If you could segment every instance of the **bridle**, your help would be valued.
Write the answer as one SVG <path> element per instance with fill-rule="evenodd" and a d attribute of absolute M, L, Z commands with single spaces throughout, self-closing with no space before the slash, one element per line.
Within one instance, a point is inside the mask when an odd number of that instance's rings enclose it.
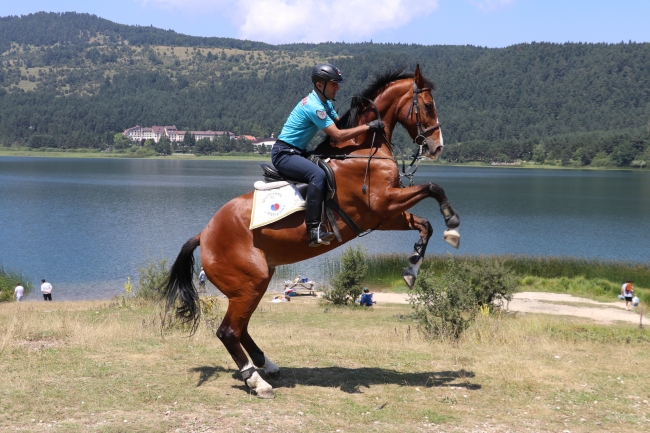
<path fill-rule="evenodd" d="M 426 91 L 430 92 L 430 88 L 425 87 L 420 89 L 414 79 L 413 88 L 413 99 L 411 105 L 407 114 L 404 120 L 405 124 L 408 119 L 415 108 L 416 121 L 416 125 L 418 134 L 413 140 L 414 143 L 421 147 L 426 139 L 425 135 L 438 129 L 440 129 L 441 125 L 440 122 L 423 129 L 422 125 L 418 100 L 418 95 Z"/>

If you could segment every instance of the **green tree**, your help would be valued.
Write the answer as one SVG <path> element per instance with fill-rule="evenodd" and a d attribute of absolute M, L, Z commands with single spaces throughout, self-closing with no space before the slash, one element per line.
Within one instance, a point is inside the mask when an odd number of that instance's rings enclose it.
<path fill-rule="evenodd" d="M 156 152 L 160 155 L 171 155 L 172 151 L 172 148 L 170 140 L 165 136 L 162 136 L 158 142 L 154 144 L 154 148 Z"/>
<path fill-rule="evenodd" d="M 120 150 L 125 149 L 131 146 L 132 142 L 129 137 L 125 135 L 122 133 L 116 133 L 113 137 L 113 144 L 115 149 Z"/>
<path fill-rule="evenodd" d="M 214 143 L 208 138 L 202 138 L 196 142 L 195 149 L 194 153 L 198 155 L 210 155 L 210 153 L 214 151 Z"/>
<path fill-rule="evenodd" d="M 341 271 L 330 281 L 331 289 L 324 291 L 323 299 L 337 305 L 345 305 L 354 304 L 355 300 L 361 295 L 363 288 L 363 282 L 367 273 L 368 267 L 364 250 L 359 246 L 355 247 L 350 247 L 343 253 L 340 260 L 341 264 Z"/>
<path fill-rule="evenodd" d="M 196 143 L 196 139 L 194 135 L 194 134 L 187 130 L 182 141 L 182 145 L 185 147 L 194 147 Z"/>

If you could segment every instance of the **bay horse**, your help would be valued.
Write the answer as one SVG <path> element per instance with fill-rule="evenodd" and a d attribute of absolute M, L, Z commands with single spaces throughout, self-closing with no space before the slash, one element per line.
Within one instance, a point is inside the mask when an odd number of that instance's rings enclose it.
<path fill-rule="evenodd" d="M 420 235 L 403 276 L 410 289 L 413 285 L 433 230 L 429 220 L 406 211 L 422 200 L 431 197 L 438 201 L 447 227 L 451 229 L 459 227 L 459 219 L 441 187 L 433 183 L 401 188 L 399 169 L 392 153 L 391 136 L 397 123 L 402 124 L 418 146 L 420 155 L 434 160 L 443 150 L 443 141 L 436 107 L 431 92 L 435 85 L 423 76 L 418 65 L 413 73 L 392 71 L 380 76 L 357 98 L 353 99 L 350 110 L 339 120 L 340 127 L 350 127 L 367 123 L 380 115 L 385 125 L 385 134 L 366 133 L 346 142 L 337 143 L 328 138 L 313 151 L 331 159 L 329 163 L 334 171 L 337 187 L 332 200 L 363 230 L 417 230 Z M 192 324 L 192 330 L 196 329 L 200 316 L 199 295 L 193 283 L 194 251 L 200 244 L 200 260 L 207 277 L 229 300 L 227 311 L 216 333 L 240 370 L 244 381 L 260 398 L 274 398 L 273 388 L 261 377 L 256 368 L 262 369 L 271 378 L 281 371 L 255 343 L 248 332 L 249 320 L 265 293 L 277 266 L 299 262 L 325 253 L 339 246 L 337 241 L 315 248 L 309 247 L 303 212 L 298 212 L 264 227 L 249 230 L 253 196 L 251 192 L 233 199 L 220 208 L 201 232 L 185 243 L 171 268 L 169 277 L 162 290 L 168 306 L 183 321 Z M 335 220 L 344 244 L 358 235 L 339 215 Z"/>

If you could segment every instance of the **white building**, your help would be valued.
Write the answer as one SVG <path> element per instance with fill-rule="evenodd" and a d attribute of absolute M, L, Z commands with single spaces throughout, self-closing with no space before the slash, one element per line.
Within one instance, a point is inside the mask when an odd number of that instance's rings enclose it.
<path fill-rule="evenodd" d="M 252 144 L 255 150 L 255 151 L 259 152 L 261 146 L 265 146 L 268 153 L 268 151 L 270 151 L 277 140 L 277 138 L 274 138 L 272 133 L 271 137 L 266 138 L 262 138 L 255 140 L 252 141 Z"/>
<path fill-rule="evenodd" d="M 133 141 L 141 141 L 152 140 L 158 143 L 163 136 L 168 138 L 171 142 L 182 142 L 184 138 L 186 131 L 179 131 L 174 125 L 170 126 L 161 126 L 143 127 L 136 125 L 135 127 L 129 128 L 122 133 Z M 235 134 L 227 131 L 188 131 L 195 136 L 196 140 L 204 138 L 208 138 L 212 140 L 217 137 L 220 137 L 226 135 L 231 139 L 235 138 Z"/>

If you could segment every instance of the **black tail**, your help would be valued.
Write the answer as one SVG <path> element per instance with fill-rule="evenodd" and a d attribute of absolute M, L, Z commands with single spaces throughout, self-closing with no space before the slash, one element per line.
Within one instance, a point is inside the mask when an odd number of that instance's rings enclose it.
<path fill-rule="evenodd" d="M 176 260 L 171 268 L 169 276 L 163 288 L 163 294 L 166 301 L 166 307 L 168 311 L 172 311 L 176 308 L 176 316 L 184 323 L 189 323 L 191 326 L 191 332 L 194 333 L 199 325 L 200 315 L 199 295 L 193 283 L 193 279 L 194 259 L 193 252 L 200 245 L 199 234 L 186 242 L 183 246 Z"/>

